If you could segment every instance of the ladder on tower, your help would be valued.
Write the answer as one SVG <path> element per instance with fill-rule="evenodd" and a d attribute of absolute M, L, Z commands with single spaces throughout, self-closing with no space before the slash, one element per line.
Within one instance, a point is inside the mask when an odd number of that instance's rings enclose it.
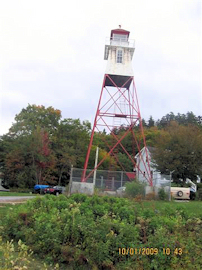
<path fill-rule="evenodd" d="M 123 93 L 119 93 L 119 97 L 115 105 L 114 106 L 114 111 L 115 117 L 113 119 L 113 126 L 116 127 L 120 127 L 120 126 L 125 124 L 125 116 L 126 116 L 128 112 L 127 111 L 127 106 L 126 101 L 123 95 L 121 94 Z"/>

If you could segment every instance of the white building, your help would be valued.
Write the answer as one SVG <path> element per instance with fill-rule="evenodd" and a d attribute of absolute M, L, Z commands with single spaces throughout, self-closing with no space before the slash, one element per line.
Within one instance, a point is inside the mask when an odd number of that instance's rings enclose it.
<path fill-rule="evenodd" d="M 158 186 L 164 184 L 166 184 L 165 185 L 170 183 L 170 175 L 163 175 L 155 168 L 155 164 L 156 163 L 152 162 L 152 152 L 153 152 L 155 148 L 147 146 L 141 149 L 140 154 L 139 153 L 135 156 L 136 162 L 136 175 L 139 181 L 144 182 L 146 182 L 146 177 L 149 171 L 149 166 L 150 168 L 154 186 Z M 148 160 L 147 158 L 148 155 Z"/>
<path fill-rule="evenodd" d="M 147 146 L 145 150 L 145 147 L 141 149 L 140 153 L 142 154 L 140 156 L 139 153 L 135 156 L 136 160 L 136 175 L 139 180 L 139 181 L 144 182 L 146 181 L 145 177 L 143 176 L 147 174 L 147 171 L 144 170 L 149 170 L 149 166 L 150 166 L 151 173 L 153 177 L 153 185 L 155 186 L 166 185 L 171 181 L 172 181 L 171 175 L 170 173 L 166 175 L 161 174 L 155 167 L 155 163 L 153 162 L 152 161 L 152 153 L 155 149 L 156 148 L 152 147 Z M 191 180 L 187 178 L 186 181 L 187 183 L 191 183 L 194 185 L 195 185 Z M 201 181 L 201 179 L 198 175 L 197 177 L 197 181 L 195 182 L 200 183 Z M 196 192 L 196 187 L 191 189 L 195 190 L 193 191 Z M 146 156 L 147 156 L 148 154 L 148 162 Z M 147 151 L 147 155 L 146 154 Z"/>

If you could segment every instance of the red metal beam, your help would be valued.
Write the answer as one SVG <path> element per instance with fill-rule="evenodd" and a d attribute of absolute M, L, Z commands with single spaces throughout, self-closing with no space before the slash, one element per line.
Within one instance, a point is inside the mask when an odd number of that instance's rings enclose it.
<path fill-rule="evenodd" d="M 118 87 L 109 75 L 105 74 L 102 87 L 95 118 L 90 140 L 88 148 L 82 177 L 82 181 L 86 181 L 99 166 L 103 163 L 108 155 L 113 154 L 116 159 L 118 159 L 113 151 L 119 144 L 131 161 L 133 165 L 136 165 L 135 161 L 124 147 L 121 142 L 126 136 L 130 131 L 138 149 L 140 159 L 141 159 L 144 165 L 146 173 L 145 177 L 151 186 L 152 184 L 152 180 L 150 167 L 149 162 L 145 163 L 144 159 L 143 159 L 140 147 L 140 142 L 138 142 L 133 129 L 134 125 L 139 121 L 140 136 L 143 138 L 143 144 L 145 148 L 147 160 L 149 160 L 143 128 L 139 107 L 135 85 L 133 76 L 131 77 L 121 86 L 123 87 Z M 107 128 L 115 139 L 117 141 L 111 148 L 108 144 L 109 151 L 106 155 L 92 171 L 86 176 L 86 172 L 91 149 L 92 146 L 94 133 L 96 127 L 98 130 L 98 126 L 103 126 Z M 120 118 L 124 119 L 128 123 L 128 127 L 126 127 L 126 130 L 120 139 L 114 134 L 112 128 L 118 128 L 118 126 L 109 124 L 104 120 L 111 117 L 115 119 L 116 118 Z M 118 100 L 122 97 L 122 95 L 129 108 L 129 113 L 124 113 L 118 103 Z M 118 90 L 112 95 L 105 85 L 105 84 L 107 78 L 111 81 L 112 85 Z M 109 100 L 102 106 L 101 102 L 104 91 L 108 93 Z M 112 113 L 108 111 L 113 107 L 111 106 L 116 106 L 121 113 Z M 131 79 L 131 86 L 127 89 L 124 88 L 125 86 Z M 112 103 L 108 108 L 106 107 L 109 102 Z M 125 94 L 127 90 L 128 90 L 128 98 Z M 144 175 L 142 171 L 138 168 L 139 172 Z M 117 98 L 116 96 L 119 92 L 119 97 Z M 137 115 L 133 113 L 136 111 Z"/>
<path fill-rule="evenodd" d="M 116 160 L 119 164 L 121 166 L 122 170 L 126 172 L 126 171 L 123 165 L 119 160 L 116 154 L 112 151 L 112 153 Z M 107 141 L 103 138 L 101 138 L 105 144 L 106 144 L 109 149 L 110 151 L 111 149 L 111 148 Z"/>
<path fill-rule="evenodd" d="M 104 78 L 101 92 L 99 100 L 97 109 L 96 113 L 93 127 L 90 140 L 88 147 L 88 148 L 85 161 L 83 174 L 82 177 L 82 181 L 84 181 L 85 177 L 88 164 L 90 153 L 90 152 L 92 145 L 94 134 L 95 129 L 96 125 L 97 117 L 99 114 L 99 109 L 102 97 L 104 86 L 106 78 L 106 74 L 104 77 Z"/>
<path fill-rule="evenodd" d="M 119 143 L 119 142 L 123 140 L 129 132 L 133 126 L 133 124 L 128 130 L 116 143 L 111 149 L 98 164 L 86 177 L 85 179 L 82 179 L 82 182 L 87 180 L 93 173 L 103 162 L 107 157 L 108 156 L 109 156 L 114 149 Z"/>

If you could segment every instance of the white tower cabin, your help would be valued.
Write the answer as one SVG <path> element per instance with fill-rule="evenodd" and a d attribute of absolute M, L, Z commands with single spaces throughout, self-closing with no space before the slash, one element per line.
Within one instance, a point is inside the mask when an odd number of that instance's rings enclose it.
<path fill-rule="evenodd" d="M 111 34 L 110 38 L 108 38 L 105 46 L 105 50 L 104 59 L 109 61 L 107 63 L 106 74 L 110 75 L 114 82 L 118 87 L 121 87 L 133 74 L 132 63 L 132 59 L 135 48 L 134 40 L 129 40 L 129 36 L 130 32 L 120 28 L 118 29 L 111 30 Z M 112 82 L 108 79 L 107 79 L 105 83 L 105 86 L 113 86 Z M 129 88 L 130 84 L 130 83 L 124 86 L 125 88 Z"/>

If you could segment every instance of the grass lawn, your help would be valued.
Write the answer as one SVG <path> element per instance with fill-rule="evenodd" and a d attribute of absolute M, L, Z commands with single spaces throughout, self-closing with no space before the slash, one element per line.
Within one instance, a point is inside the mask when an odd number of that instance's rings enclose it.
<path fill-rule="evenodd" d="M 179 200 L 180 201 L 163 202 L 165 201 L 145 201 L 143 202 L 143 206 L 146 210 L 146 208 L 151 209 L 151 208 L 156 209 L 163 212 L 169 209 L 174 209 L 177 211 L 186 211 L 190 216 L 194 217 L 198 217 L 202 218 L 202 201 L 187 201 L 183 202 Z"/>
<path fill-rule="evenodd" d="M 0 191 L 0 196 L 35 196 L 36 194 L 25 193 L 13 192 L 8 192 Z"/>

